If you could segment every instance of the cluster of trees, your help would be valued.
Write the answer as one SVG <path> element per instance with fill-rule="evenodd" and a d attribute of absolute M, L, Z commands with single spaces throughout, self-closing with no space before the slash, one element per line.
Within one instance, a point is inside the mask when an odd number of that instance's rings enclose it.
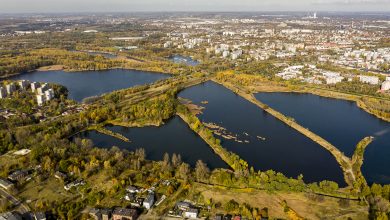
<path fill-rule="evenodd" d="M 254 75 L 260 75 L 264 77 L 270 78 L 274 78 L 275 74 L 276 74 L 281 71 L 281 67 L 277 67 L 271 62 L 267 61 L 264 61 L 260 62 L 250 62 L 240 65 L 235 68 L 235 71 L 238 73 Z"/>
<path fill-rule="evenodd" d="M 114 120 L 118 122 L 125 123 L 140 123 L 141 125 L 148 122 L 161 122 L 166 119 L 170 118 L 175 112 L 176 106 L 176 101 L 173 92 L 168 92 L 166 93 L 151 99 L 145 101 L 130 105 L 123 104 L 116 104 L 111 102 L 107 102 L 107 99 L 105 105 L 101 105 L 99 104 L 92 107 L 87 111 L 80 113 L 80 120 L 84 121 L 88 121 L 88 123 L 98 123 L 109 122 Z M 110 95 L 110 99 L 114 101 L 119 103 L 120 94 L 116 95 Z"/>
<path fill-rule="evenodd" d="M 211 130 L 204 126 L 202 122 L 194 115 L 188 110 L 188 108 L 183 105 L 179 105 L 177 108 L 177 111 L 181 117 L 185 120 L 187 124 L 189 124 L 192 130 L 193 130 L 201 136 L 213 149 L 224 161 L 238 173 L 247 173 L 248 169 L 248 165 L 246 161 L 242 159 L 236 154 L 232 152 L 227 151 L 226 149 L 222 147 L 220 139 L 215 138 Z"/>
<path fill-rule="evenodd" d="M 366 109 L 372 113 L 378 116 L 388 120 L 390 121 L 390 101 L 386 100 L 381 100 L 373 98 L 366 97 L 362 97 L 361 100 L 361 101 Z"/>
<path fill-rule="evenodd" d="M 122 61 L 111 59 L 107 59 L 100 55 L 94 56 L 90 55 L 86 53 L 78 52 L 73 52 L 65 50 L 59 49 L 39 49 L 35 50 L 26 51 L 15 56 L 3 56 L 0 60 L 0 76 L 6 76 L 12 74 L 30 71 L 34 70 L 40 67 L 51 65 L 64 65 L 66 70 L 100 70 L 123 66 L 122 65 Z"/>
<path fill-rule="evenodd" d="M 346 81 L 343 81 L 339 83 L 331 85 L 327 85 L 324 87 L 331 89 L 332 89 L 343 92 L 354 94 L 361 94 L 373 96 L 384 96 L 380 93 L 378 93 L 379 88 L 380 89 L 379 85 L 374 85 L 363 83 L 356 79 L 354 79 L 354 80 L 350 82 Z"/>
<path fill-rule="evenodd" d="M 253 207 L 250 205 L 246 203 L 241 204 L 236 201 L 233 199 L 230 200 L 224 204 L 223 203 L 223 208 L 225 212 L 229 213 L 240 214 L 240 215 L 248 217 L 252 219 L 257 219 L 268 218 L 268 208 L 265 208 L 261 209 Z"/>

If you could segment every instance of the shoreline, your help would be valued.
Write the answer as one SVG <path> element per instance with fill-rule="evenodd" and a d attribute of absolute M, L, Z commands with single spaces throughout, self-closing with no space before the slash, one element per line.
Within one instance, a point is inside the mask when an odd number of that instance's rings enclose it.
<path fill-rule="evenodd" d="M 247 91 L 243 91 L 243 88 L 239 88 L 236 86 L 226 82 L 220 82 L 212 78 L 212 81 L 221 85 L 225 87 L 243 98 L 259 107 L 274 117 L 313 141 L 321 146 L 331 153 L 336 160 L 343 172 L 344 179 L 349 188 L 353 188 L 353 184 L 356 179 L 352 169 L 352 163 L 350 158 L 346 156 L 339 150 L 333 145 L 318 135 L 312 132 L 295 122 L 291 120 L 287 117 L 281 113 L 275 110 L 256 99 L 251 92 Z"/>

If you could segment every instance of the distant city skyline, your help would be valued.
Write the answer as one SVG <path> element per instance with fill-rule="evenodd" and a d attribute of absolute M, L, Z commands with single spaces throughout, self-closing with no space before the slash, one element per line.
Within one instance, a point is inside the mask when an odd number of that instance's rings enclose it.
<path fill-rule="evenodd" d="M 256 0 L 164 0 L 65 0 L 0 0 L 1 5 L 0 9 L 0 13 L 37 13 L 60 12 L 127 12 L 150 11 L 390 11 L 390 0 L 264 0 L 260 1 Z"/>

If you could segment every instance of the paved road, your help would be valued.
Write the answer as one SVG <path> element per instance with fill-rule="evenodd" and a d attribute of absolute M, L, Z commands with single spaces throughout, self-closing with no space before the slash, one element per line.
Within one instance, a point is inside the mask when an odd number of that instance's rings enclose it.
<path fill-rule="evenodd" d="M 29 207 L 24 204 L 22 204 L 20 200 L 19 200 L 15 197 L 9 193 L 5 190 L 4 189 L 0 189 L 0 196 L 7 199 L 10 202 L 16 207 L 17 207 L 16 210 L 18 211 L 22 214 L 24 214 L 30 211 Z"/>
<path fill-rule="evenodd" d="M 17 206 L 21 204 L 21 202 L 16 198 L 3 189 L 0 189 L 0 193 L 1 197 L 5 198 L 9 201 L 15 206 Z"/>

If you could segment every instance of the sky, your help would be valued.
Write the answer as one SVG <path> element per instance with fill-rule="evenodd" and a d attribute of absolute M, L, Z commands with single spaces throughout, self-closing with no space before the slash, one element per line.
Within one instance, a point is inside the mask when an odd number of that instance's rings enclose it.
<path fill-rule="evenodd" d="M 127 12 L 150 11 L 385 11 L 390 12 L 390 0 L 0 0 L 0 13 L 38 13 L 43 12 L 47 13 L 54 12 Z"/>

